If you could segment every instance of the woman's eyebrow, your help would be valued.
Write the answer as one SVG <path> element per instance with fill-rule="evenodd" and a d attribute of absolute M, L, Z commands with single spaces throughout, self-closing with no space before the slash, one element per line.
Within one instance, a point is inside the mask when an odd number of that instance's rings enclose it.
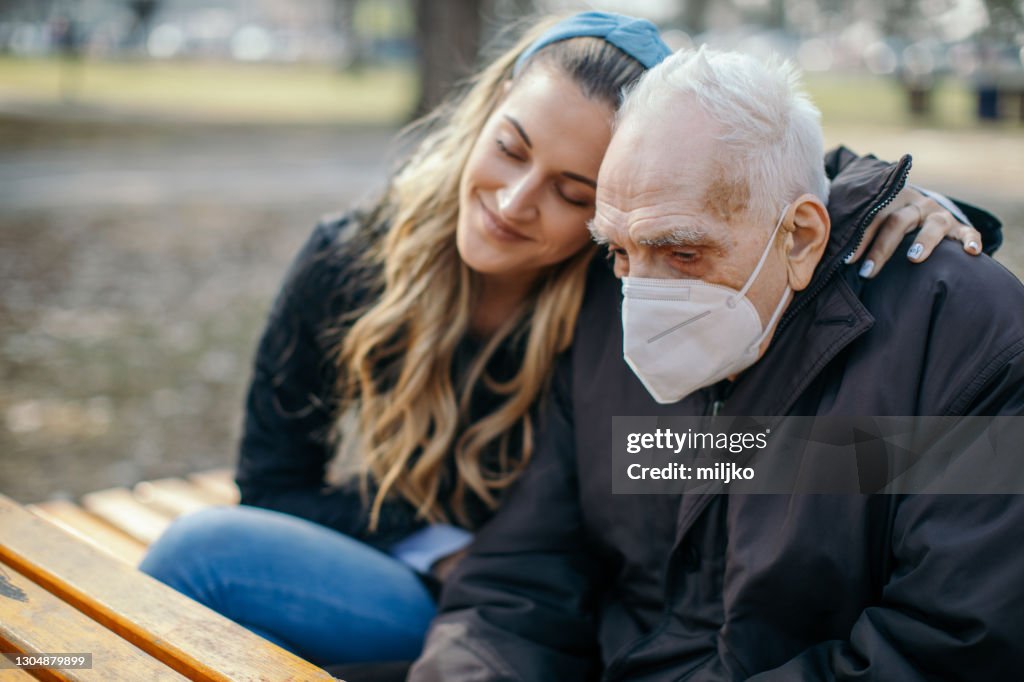
<path fill-rule="evenodd" d="M 514 118 L 506 114 L 504 118 L 508 120 L 517 131 L 523 140 L 527 147 L 532 149 L 532 142 L 519 122 Z"/>
<path fill-rule="evenodd" d="M 516 119 L 509 115 L 505 114 L 504 117 L 516 130 L 521 137 L 528 148 L 532 149 L 532 142 L 520 123 Z M 585 176 L 570 171 L 566 171 L 561 174 L 568 178 L 582 183 L 596 189 L 596 181 Z"/>

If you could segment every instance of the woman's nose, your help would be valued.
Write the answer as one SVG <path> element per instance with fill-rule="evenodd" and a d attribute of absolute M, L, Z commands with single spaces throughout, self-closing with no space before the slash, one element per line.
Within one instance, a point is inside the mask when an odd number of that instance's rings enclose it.
<path fill-rule="evenodd" d="M 537 198 L 538 184 L 532 179 L 530 174 L 524 174 L 515 181 L 508 184 L 498 190 L 496 197 L 498 210 L 502 218 L 512 221 L 531 221 L 538 217 Z"/>

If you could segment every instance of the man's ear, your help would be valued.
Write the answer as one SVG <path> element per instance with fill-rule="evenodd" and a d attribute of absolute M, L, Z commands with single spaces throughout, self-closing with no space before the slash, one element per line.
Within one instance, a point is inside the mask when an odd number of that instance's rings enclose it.
<path fill-rule="evenodd" d="M 819 198 L 811 194 L 804 194 L 792 203 L 784 219 L 783 228 L 786 232 L 785 243 L 785 251 L 789 284 L 794 291 L 800 291 L 807 287 L 826 249 L 830 232 L 830 220 L 827 209 Z"/>

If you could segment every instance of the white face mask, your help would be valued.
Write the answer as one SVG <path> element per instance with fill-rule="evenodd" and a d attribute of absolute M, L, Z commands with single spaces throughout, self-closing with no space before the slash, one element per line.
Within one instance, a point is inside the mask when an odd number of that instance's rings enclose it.
<path fill-rule="evenodd" d="M 789 205 L 783 210 L 757 265 L 741 290 L 692 279 L 662 279 L 623 277 L 624 359 L 659 404 L 673 403 L 701 388 L 743 371 L 758 359 L 760 346 L 783 310 L 791 292 L 788 284 L 767 326 L 763 327 L 758 312 L 746 295 L 766 261 Z"/>

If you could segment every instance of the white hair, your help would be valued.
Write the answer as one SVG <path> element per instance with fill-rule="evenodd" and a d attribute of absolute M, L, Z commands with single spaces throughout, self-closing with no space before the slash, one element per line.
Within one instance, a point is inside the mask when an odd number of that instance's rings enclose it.
<path fill-rule="evenodd" d="M 647 72 L 627 95 L 618 115 L 618 125 L 636 115 L 645 119 L 662 114 L 678 103 L 680 95 L 693 97 L 704 113 L 721 126 L 722 134 L 717 138 L 723 145 L 722 165 L 734 180 L 745 180 L 750 195 L 749 210 L 756 216 L 775 217 L 781 207 L 805 193 L 811 193 L 827 203 L 829 187 L 823 164 L 823 144 L 819 111 L 802 89 L 798 71 L 790 63 L 774 58 L 764 62 L 745 54 L 718 51 L 702 47 L 698 50 L 680 50 Z"/>

